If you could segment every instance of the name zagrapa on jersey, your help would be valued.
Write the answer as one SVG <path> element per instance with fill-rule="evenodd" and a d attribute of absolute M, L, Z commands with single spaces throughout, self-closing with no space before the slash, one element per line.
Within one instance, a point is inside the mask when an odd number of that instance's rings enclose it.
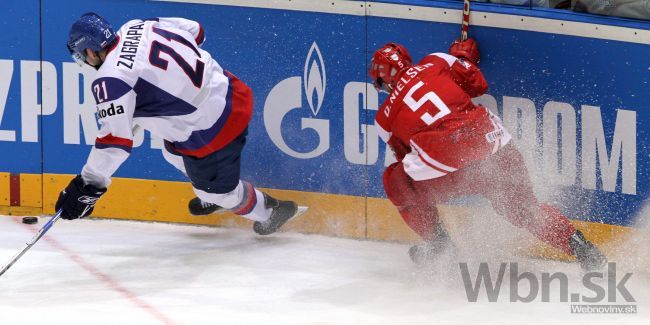
<path fill-rule="evenodd" d="M 123 41 L 122 45 L 116 65 L 125 67 L 129 69 L 133 69 L 134 64 L 140 42 L 143 34 L 144 26 L 144 22 L 129 26 L 124 37 L 125 40 Z"/>

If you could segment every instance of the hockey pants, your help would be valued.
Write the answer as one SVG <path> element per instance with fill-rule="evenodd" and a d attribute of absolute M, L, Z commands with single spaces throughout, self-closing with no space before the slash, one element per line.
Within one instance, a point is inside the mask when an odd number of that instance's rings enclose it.
<path fill-rule="evenodd" d="M 415 181 L 407 175 L 401 162 L 394 163 L 386 169 L 383 177 L 384 187 L 388 197 L 395 206 L 408 226 L 426 241 L 435 239 L 435 225 L 439 222 L 436 204 L 445 202 L 454 197 L 472 195 L 479 195 L 488 199 L 497 213 L 504 216 L 513 225 L 525 229 L 544 242 L 558 248 L 566 253 L 571 254 L 568 244 L 569 237 L 575 232 L 575 228 L 559 210 L 549 205 L 539 203 L 533 191 L 532 185 L 521 153 L 510 143 L 486 159 L 474 163 L 443 177 L 420 181 Z"/>

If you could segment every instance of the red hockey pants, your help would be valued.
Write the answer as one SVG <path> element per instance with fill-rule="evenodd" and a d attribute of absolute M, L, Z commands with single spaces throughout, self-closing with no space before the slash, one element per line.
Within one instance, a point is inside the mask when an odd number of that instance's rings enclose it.
<path fill-rule="evenodd" d="M 432 240 L 435 236 L 434 230 L 438 219 L 437 203 L 443 203 L 454 197 L 469 195 L 480 195 L 488 199 L 498 214 L 502 215 L 515 226 L 526 229 L 539 239 L 571 255 L 568 243 L 570 236 L 575 232 L 575 228 L 559 210 L 549 205 L 539 203 L 533 191 L 531 182 L 521 154 L 512 142 L 484 160 L 473 163 L 443 177 L 420 181 L 415 181 L 407 175 L 401 162 L 394 163 L 386 169 L 383 177 L 384 187 L 388 197 L 398 210 L 407 225 L 425 240 Z"/>

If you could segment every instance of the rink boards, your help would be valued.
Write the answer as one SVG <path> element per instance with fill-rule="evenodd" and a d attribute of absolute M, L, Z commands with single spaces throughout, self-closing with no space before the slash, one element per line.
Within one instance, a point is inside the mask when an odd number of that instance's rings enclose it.
<path fill-rule="evenodd" d="M 406 45 L 415 59 L 431 52 L 444 51 L 459 33 L 460 3 L 420 1 L 380 2 L 344 1 L 218 1 L 207 0 L 159 2 L 143 1 L 95 1 L 91 8 L 82 1 L 67 1 L 64 11 L 58 2 L 44 1 L 39 15 L 39 2 L 34 0 L 8 4 L 1 15 L 6 32 L 0 39 L 5 46 L 0 50 L 0 146 L 0 204 L 12 213 L 50 213 L 60 189 L 79 172 L 94 141 L 97 127 L 90 87 L 94 71 L 74 65 L 65 48 L 69 24 L 82 13 L 95 10 L 116 25 L 134 18 L 181 16 L 201 21 L 208 39 L 204 46 L 220 63 L 250 85 L 255 95 L 255 108 L 243 161 L 243 178 L 282 197 L 311 205 L 310 212 L 291 226 L 302 231 L 352 237 L 395 240 L 415 239 L 385 198 L 381 182 L 382 171 L 392 160 L 372 125 L 375 112 L 385 97 L 368 85 L 367 64 L 374 49 L 392 40 Z M 550 11 L 474 4 L 470 32 L 481 44 L 483 72 L 491 86 L 488 94 L 476 100 L 501 116 L 525 155 L 541 197 L 605 239 L 633 225 L 650 192 L 649 176 L 650 66 L 645 58 L 650 57 L 650 23 Z M 139 133 L 131 158 L 119 169 L 107 196 L 100 201 L 94 215 L 105 217 L 228 225 L 244 224 L 230 216 L 190 217 L 185 204 L 192 195 L 191 187 L 178 172 L 161 158 L 161 140 Z M 444 206 L 445 219 L 454 220 L 473 212 L 465 204 Z"/>

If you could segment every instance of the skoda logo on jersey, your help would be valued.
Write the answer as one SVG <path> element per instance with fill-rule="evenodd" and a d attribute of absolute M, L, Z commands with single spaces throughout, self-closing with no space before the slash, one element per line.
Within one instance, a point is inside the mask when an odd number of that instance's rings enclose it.
<path fill-rule="evenodd" d="M 310 151 L 302 152 L 290 147 L 283 136 L 282 122 L 288 113 L 295 110 L 303 109 L 303 93 L 313 117 L 317 116 L 324 102 L 326 87 L 326 70 L 323 58 L 317 43 L 314 41 L 308 52 L 304 66 L 303 77 L 295 76 L 284 79 L 272 88 L 267 97 L 264 106 L 264 125 L 273 143 L 282 151 L 290 156 L 301 159 L 306 159 L 318 157 L 329 149 L 329 120 L 306 117 L 301 117 L 300 130 L 310 129 L 314 130 L 318 137 L 318 144 Z"/>
<path fill-rule="evenodd" d="M 119 105 L 115 106 L 114 103 L 111 103 L 110 107 L 106 108 L 98 108 L 97 111 L 97 115 L 99 119 L 100 119 L 104 118 L 108 116 L 112 116 L 124 113 L 124 109 L 122 105 Z"/>

